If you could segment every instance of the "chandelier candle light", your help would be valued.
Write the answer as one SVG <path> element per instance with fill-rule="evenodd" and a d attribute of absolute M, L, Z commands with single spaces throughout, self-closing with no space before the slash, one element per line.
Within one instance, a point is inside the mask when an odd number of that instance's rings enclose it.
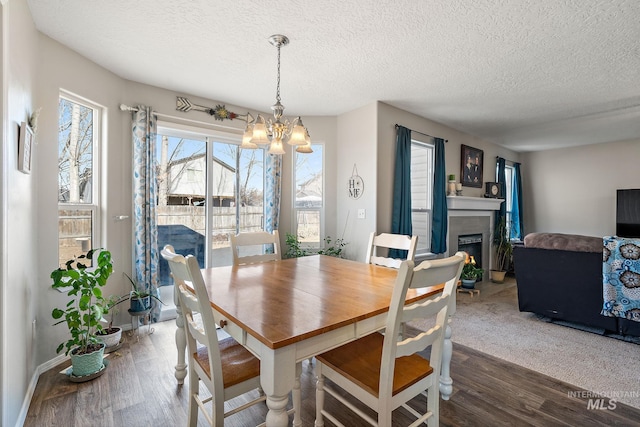
<path fill-rule="evenodd" d="M 281 155 L 285 154 L 282 141 L 286 141 L 289 145 L 297 146 L 296 152 L 303 153 L 312 153 L 311 143 L 308 131 L 304 126 L 300 117 L 296 117 L 291 124 L 286 118 L 281 121 L 284 109 L 284 107 L 281 103 L 280 92 L 280 51 L 281 47 L 289 43 L 289 39 L 283 35 L 276 34 L 269 37 L 269 42 L 276 47 L 278 52 L 277 61 L 277 81 L 276 102 L 271 108 L 273 112 L 273 119 L 266 120 L 262 115 L 258 114 L 254 122 L 249 114 L 247 117 L 247 124 L 242 141 L 241 148 L 250 149 L 255 149 L 262 145 L 271 144 L 267 153 Z"/>

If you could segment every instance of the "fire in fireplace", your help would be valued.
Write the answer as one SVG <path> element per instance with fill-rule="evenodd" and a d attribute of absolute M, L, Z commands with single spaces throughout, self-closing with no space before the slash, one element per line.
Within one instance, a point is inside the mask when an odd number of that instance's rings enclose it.
<path fill-rule="evenodd" d="M 482 234 L 470 234 L 466 235 L 458 235 L 458 251 L 462 251 L 467 252 L 469 256 L 473 256 L 475 260 L 478 267 L 482 267 L 482 246 L 483 238 Z"/>

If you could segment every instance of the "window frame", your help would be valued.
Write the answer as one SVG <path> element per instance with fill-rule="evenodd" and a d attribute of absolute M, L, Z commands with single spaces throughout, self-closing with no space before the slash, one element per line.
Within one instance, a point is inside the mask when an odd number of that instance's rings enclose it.
<path fill-rule="evenodd" d="M 427 179 L 426 187 L 427 191 L 426 199 L 428 208 L 424 209 L 419 209 L 415 208 L 413 202 L 411 207 L 412 221 L 414 213 L 426 213 L 428 216 L 427 220 L 426 239 L 426 249 L 420 249 L 421 244 L 425 239 L 418 238 L 418 245 L 415 253 L 415 257 L 427 257 L 434 254 L 431 251 L 431 235 L 433 227 L 433 194 L 435 162 L 435 144 L 432 142 L 427 142 L 411 138 L 411 148 L 418 147 L 429 150 L 428 156 L 432 160 L 426 175 Z M 411 169 L 410 174 L 411 186 L 414 186 L 413 180 L 414 176 Z M 415 235 L 415 227 L 414 230 L 413 234 Z"/>
<path fill-rule="evenodd" d="M 59 224 L 61 211 L 66 210 L 84 210 L 91 211 L 92 216 L 91 233 L 91 247 L 89 249 L 102 247 L 102 235 L 103 221 L 102 208 L 103 204 L 102 195 L 102 182 L 101 177 L 103 153 L 102 154 L 103 126 L 103 116 L 105 113 L 105 107 L 73 93 L 64 90 L 60 90 L 58 98 L 58 105 L 62 99 L 92 110 L 93 126 L 92 136 L 91 183 L 91 203 L 60 202 L 58 199 L 57 215 Z M 58 260 L 60 257 L 60 234 L 58 229 Z M 60 190 L 60 182 L 58 182 L 58 194 Z M 58 122 L 60 119 L 60 111 L 58 111 Z M 58 154 L 57 162 L 60 158 Z"/>
<path fill-rule="evenodd" d="M 319 218 L 319 240 L 317 246 L 311 243 L 299 242 L 299 245 L 302 249 L 315 251 L 324 249 L 325 243 L 325 218 L 326 196 L 326 146 L 324 142 L 311 143 L 312 150 L 315 147 L 322 147 L 322 159 L 321 163 L 322 173 L 322 203 L 320 207 L 296 207 L 297 177 L 297 155 L 304 156 L 309 155 L 304 153 L 297 153 L 294 148 L 292 155 L 292 193 L 291 200 L 292 218 L 291 225 L 292 233 L 297 239 L 298 233 L 298 212 L 318 212 Z"/>
<path fill-rule="evenodd" d="M 513 190 L 515 175 L 515 169 L 514 165 L 505 163 L 505 193 L 503 197 L 505 201 L 505 211 L 506 225 L 509 238 L 511 241 L 511 230 L 513 207 Z M 498 175 L 498 166 L 496 163 L 496 178 Z"/>

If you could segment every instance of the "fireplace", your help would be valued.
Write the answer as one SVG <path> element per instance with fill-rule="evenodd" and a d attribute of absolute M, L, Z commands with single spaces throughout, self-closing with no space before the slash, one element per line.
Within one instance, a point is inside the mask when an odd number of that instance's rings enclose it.
<path fill-rule="evenodd" d="M 494 211 L 498 209 L 503 200 L 475 197 L 451 196 L 447 198 L 448 212 L 448 255 L 452 255 L 458 250 L 462 250 L 474 256 L 477 264 L 485 270 L 485 279 L 488 279 L 488 272 L 491 267 L 491 234 L 493 230 L 493 219 Z"/>

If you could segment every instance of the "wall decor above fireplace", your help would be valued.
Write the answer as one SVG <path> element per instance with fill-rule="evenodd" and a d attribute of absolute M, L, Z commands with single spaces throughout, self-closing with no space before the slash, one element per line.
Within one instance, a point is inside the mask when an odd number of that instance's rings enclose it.
<path fill-rule="evenodd" d="M 482 188 L 483 178 L 483 151 L 466 145 L 461 145 L 461 181 L 463 186 Z"/>

